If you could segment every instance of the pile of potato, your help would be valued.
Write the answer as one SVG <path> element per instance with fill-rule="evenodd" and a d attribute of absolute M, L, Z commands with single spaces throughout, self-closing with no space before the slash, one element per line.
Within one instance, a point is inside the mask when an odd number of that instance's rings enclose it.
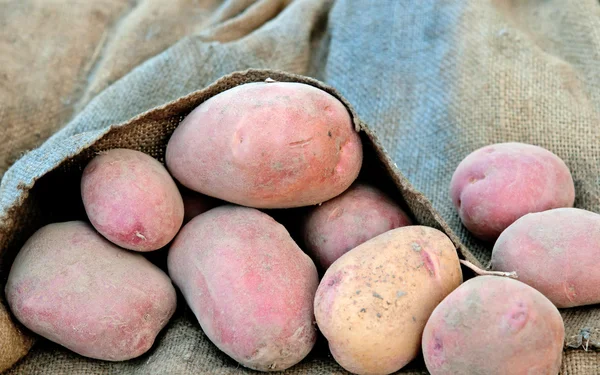
<path fill-rule="evenodd" d="M 28 329 L 81 355 L 102 360 L 119 361 L 137 357 L 149 350 L 176 310 L 178 288 L 208 338 L 222 351 L 245 367 L 263 371 L 284 370 L 298 363 L 313 349 L 319 331 L 328 341 L 332 356 L 345 369 L 356 374 L 390 374 L 404 367 L 421 353 L 431 374 L 553 374 L 559 371 L 564 335 L 563 323 L 557 308 L 600 302 L 600 290 L 594 287 L 594 270 L 600 258 L 600 219 L 596 214 L 572 208 L 574 197 L 573 181 L 566 165 L 555 155 L 539 147 L 514 143 L 488 146 L 471 154 L 459 165 L 452 179 L 451 196 L 465 226 L 481 239 L 494 240 L 493 269 L 517 272 L 520 281 L 500 276 L 479 276 L 464 282 L 456 247 L 442 231 L 416 224 L 397 203 L 371 182 L 358 178 L 364 160 L 361 139 L 344 104 L 329 94 L 308 84 L 269 82 L 243 84 L 210 98 L 191 112 L 173 133 L 166 148 L 166 167 L 149 155 L 129 149 L 104 150 L 87 164 L 81 180 L 81 195 L 89 221 L 54 222 L 38 230 L 23 246 L 12 266 L 5 291 L 12 312 Z M 144 255 L 167 248 L 166 271 L 149 261 Z M 271 209 L 285 209 L 285 215 L 295 217 L 284 225 L 275 220 Z M 290 232 L 301 234 L 294 240 Z"/>

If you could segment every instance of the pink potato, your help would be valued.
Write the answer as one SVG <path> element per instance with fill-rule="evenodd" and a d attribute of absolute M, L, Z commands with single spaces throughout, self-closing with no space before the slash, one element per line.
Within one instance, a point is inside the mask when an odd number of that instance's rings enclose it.
<path fill-rule="evenodd" d="M 407 215 L 393 200 L 378 189 L 365 183 L 356 183 L 340 195 L 314 208 L 308 213 L 303 226 L 304 240 L 307 252 L 313 256 L 321 267 L 325 270 L 342 255 L 351 249 L 380 234 L 395 228 L 413 224 Z"/>
<path fill-rule="evenodd" d="M 499 276 L 478 276 L 465 282 L 451 293 L 435 308 L 426 325 L 423 333 L 422 348 L 426 366 L 431 375 L 480 375 L 528 375 L 532 374 L 549 375 L 559 374 L 565 332 L 561 315 L 554 305 L 538 291 L 519 281 Z"/>
<path fill-rule="evenodd" d="M 589 211 L 573 208 L 561 208 L 526 215 L 515 222 L 502 233 L 494 245 L 492 256 L 492 269 L 503 271 L 516 271 L 519 280 L 538 290 L 558 307 L 563 308 L 600 303 L 600 222 L 600 215 Z"/>
<path fill-rule="evenodd" d="M 157 335 L 167 323 L 176 309 L 176 291 L 167 275 L 148 261 L 140 254 L 127 251 L 119 248 L 101 236 L 86 222 L 73 221 L 46 225 L 38 230 L 25 244 L 18 254 L 11 268 L 5 290 L 8 303 L 15 317 L 30 330 L 83 356 L 103 360 L 120 361 L 138 357 L 150 349 Z"/>
<path fill-rule="evenodd" d="M 347 109 L 339 100 L 322 90 L 306 84 L 277 82 L 273 83 L 250 83 L 241 85 L 223 92 L 202 103 L 185 118 L 174 132 L 167 145 L 166 162 L 171 173 L 181 184 L 198 192 L 234 203 L 257 208 L 287 208 L 314 205 L 330 199 L 344 192 L 357 177 L 362 163 L 362 145 Z"/>
<path fill-rule="evenodd" d="M 89 219 L 98 232 L 114 243 L 124 248 L 139 251 L 153 251 L 165 246 L 173 239 L 182 225 L 184 213 L 183 201 L 175 183 L 167 171 L 160 162 L 148 155 L 138 151 L 126 149 L 113 149 L 101 153 L 89 162 L 84 170 L 81 182 L 82 199 Z"/>
<path fill-rule="evenodd" d="M 195 315 L 208 338 L 222 351 L 245 367 L 263 371 L 278 371 L 291 367 L 300 361 L 309 353 L 316 341 L 316 330 L 314 326 L 313 301 L 318 282 L 318 274 L 313 262 L 294 242 L 284 227 L 265 214 L 255 209 L 230 205 L 215 208 L 196 217 L 183 227 L 170 248 L 167 261 L 169 273 Z"/>
<path fill-rule="evenodd" d="M 513 142 L 489 145 L 472 152 L 459 164 L 452 177 L 450 188 L 451 198 L 463 224 L 475 236 L 484 240 L 495 240 L 503 230 L 519 218 L 528 213 L 538 212 L 554 208 L 573 206 L 575 193 L 573 180 L 567 166 L 558 156 L 539 146 Z"/>

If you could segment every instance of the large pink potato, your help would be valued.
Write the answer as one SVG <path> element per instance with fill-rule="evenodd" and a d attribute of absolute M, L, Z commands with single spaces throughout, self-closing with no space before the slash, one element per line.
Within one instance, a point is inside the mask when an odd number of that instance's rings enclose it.
<path fill-rule="evenodd" d="M 441 231 L 425 226 L 413 225 L 390 230 L 363 243 L 338 258 L 326 272 L 319 285 L 315 298 L 315 317 L 319 328 L 327 340 L 334 359 L 345 369 L 356 374 L 381 375 L 394 373 L 412 361 L 419 353 L 423 329 L 432 311 L 444 298 L 462 282 L 462 274 L 456 250 L 450 239 Z"/>
<path fill-rule="evenodd" d="M 95 229 L 112 242 L 124 248 L 139 251 L 149 251 L 156 250 L 168 244 L 174 237 L 182 225 L 184 214 L 183 201 L 175 183 L 165 168 L 155 159 L 148 155 L 138 151 L 127 149 L 113 149 L 101 153 L 89 162 L 84 170 L 81 182 L 81 193 L 86 212 Z"/>
<path fill-rule="evenodd" d="M 451 293 L 435 308 L 428 321 L 423 332 L 422 349 L 427 368 L 432 375 L 533 375 L 556 375 L 560 370 L 565 331 L 561 315 L 554 305 L 538 291 L 519 281 L 503 277 L 493 276 L 479 276 L 465 282 Z"/>
<path fill-rule="evenodd" d="M 314 257 L 325 271 L 332 263 L 349 250 L 380 234 L 392 229 L 412 224 L 411 220 L 403 210 L 388 196 L 378 189 L 365 183 L 355 183 L 345 192 L 319 206 L 314 207 L 307 215 L 303 226 L 303 235 L 307 252 Z"/>
<path fill-rule="evenodd" d="M 313 301 L 318 282 L 317 270 L 310 258 L 297 246 L 283 226 L 274 221 L 271 217 L 255 209 L 229 205 L 215 208 L 196 217 L 183 227 L 170 248 L 168 256 L 168 268 L 170 276 L 179 288 L 209 339 L 222 351 L 245 367 L 263 371 L 284 370 L 299 362 L 309 353 L 316 341 L 316 330 L 314 326 Z"/>
<path fill-rule="evenodd" d="M 25 244 L 18 254 L 11 268 L 5 290 L 8 303 L 16 318 L 32 331 L 81 355 L 92 358 L 113 361 L 126 360 L 140 356 L 151 348 L 157 335 L 168 322 L 176 308 L 176 291 L 167 275 L 140 255 L 119 248 L 95 232 L 88 223 L 74 221 L 48 225 L 38 230 Z"/>
<path fill-rule="evenodd" d="M 575 193 L 573 180 L 566 164 L 556 155 L 542 147 L 520 143 L 501 143 L 486 146 L 471 153 L 459 164 L 452 177 L 450 189 L 451 198 L 465 227 L 475 236 L 484 240 L 495 240 L 503 230 L 519 218 L 528 213 L 538 212 L 554 208 L 573 206 Z"/>
<path fill-rule="evenodd" d="M 494 245 L 492 256 L 492 268 L 496 270 L 517 272 L 519 280 L 533 287 L 542 293 L 558 307 L 563 308 L 600 303 L 600 215 L 589 211 L 573 208 L 561 208 L 526 215 L 515 222 L 502 233 Z"/>
<path fill-rule="evenodd" d="M 173 176 L 186 187 L 204 194 L 242 205 L 259 208 L 291 208 L 321 203 L 338 195 L 348 188 L 358 175 L 362 161 L 362 146 L 360 138 L 354 127 L 348 111 L 340 101 L 324 91 L 306 84 L 305 83 L 251 83 L 238 86 L 214 96 L 193 110 L 182 122 L 170 138 L 166 153 L 166 163 Z"/>

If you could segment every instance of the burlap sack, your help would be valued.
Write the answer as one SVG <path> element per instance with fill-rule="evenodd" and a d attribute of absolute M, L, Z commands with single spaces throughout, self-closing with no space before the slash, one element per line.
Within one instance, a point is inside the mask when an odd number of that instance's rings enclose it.
<path fill-rule="evenodd" d="M 86 220 L 79 192 L 79 183 L 83 168 L 96 153 L 103 150 L 122 147 L 136 149 L 149 154 L 162 161 L 168 139 L 179 122 L 193 109 L 208 98 L 239 84 L 263 81 L 269 78 L 279 81 L 301 82 L 313 85 L 327 91 L 344 102 L 352 113 L 355 126 L 362 134 L 365 156 L 362 178 L 374 181 L 405 207 L 417 223 L 434 227 L 446 232 L 459 247 L 458 239 L 433 209 L 428 200 L 411 186 L 382 148 L 380 142 L 358 117 L 349 104 L 335 90 L 309 78 L 275 71 L 251 70 L 226 76 L 204 89 L 141 115 L 127 122 L 93 134 L 75 135 L 63 141 L 63 149 L 59 150 L 48 145 L 25 157 L 20 165 L 28 164 L 35 153 L 62 153 L 56 165 L 38 176 L 33 186 L 21 187 L 20 197 L 9 210 L 9 216 L 0 227 L 0 246 L 3 250 L 0 271 L 5 276 L 8 266 L 28 236 L 41 226 L 53 222 L 72 220 Z M 51 353 L 61 353 L 70 359 L 56 362 L 58 367 L 49 367 L 55 362 L 42 363 L 35 354 L 28 357 L 9 373 L 30 372 L 38 368 L 48 371 L 69 366 L 70 371 L 89 371 L 100 366 L 106 371 L 124 373 L 181 373 L 180 361 L 184 358 L 191 362 L 189 371 L 242 371 L 235 362 L 218 353 L 211 343 L 205 338 L 186 306 L 179 308 L 183 314 L 171 323 L 151 353 L 133 361 L 115 364 L 102 363 L 69 354 L 63 349 L 54 347 Z M 291 374 L 300 373 L 308 368 L 314 371 L 340 370 L 331 359 L 325 360 L 326 351 L 321 344 L 310 359 L 300 366 L 290 370 Z M 473 262 L 478 262 L 466 249 L 461 248 L 463 256 Z M 192 344 L 188 351 L 181 348 Z M 402 373 L 416 373 L 408 369 Z"/>
<path fill-rule="evenodd" d="M 33 338 L 22 331 L 19 326 L 15 325 L 14 318 L 12 317 L 7 309 L 0 305 L 0 372 L 10 367 L 21 358 L 26 355 L 33 342 Z"/>
<path fill-rule="evenodd" d="M 565 159 L 575 177 L 578 207 L 600 212 L 600 77 L 597 66 L 600 55 L 600 4 L 595 0 L 386 0 L 374 2 L 350 0 L 225 0 L 180 0 L 167 3 L 158 0 L 77 2 L 16 0 L 0 3 L 0 122 L 3 127 L 0 137 L 0 173 L 24 151 L 37 145 L 68 121 L 68 126 L 51 138 L 41 151 L 32 152 L 4 176 L 0 193 L 0 220 L 17 220 L 6 225 L 19 225 L 35 218 L 12 216 L 8 210 L 41 175 L 54 168 L 65 155 L 75 153 L 73 139 L 86 143 L 114 125 L 201 88 L 231 72 L 252 67 L 278 69 L 311 76 L 333 86 L 352 103 L 359 116 L 375 131 L 389 155 L 416 188 L 423 192 L 480 262 L 488 264 L 491 246 L 474 240 L 462 227 L 448 197 L 447 188 L 452 171 L 462 158 L 478 147 L 494 142 L 519 141 L 540 144 Z M 563 310 L 567 333 L 563 373 L 572 374 L 597 373 L 600 362 L 599 308 L 593 307 Z M 29 366 L 14 372 L 68 372 L 72 363 L 43 340 L 28 357 Z M 99 363 L 86 372 L 118 372 Z"/>

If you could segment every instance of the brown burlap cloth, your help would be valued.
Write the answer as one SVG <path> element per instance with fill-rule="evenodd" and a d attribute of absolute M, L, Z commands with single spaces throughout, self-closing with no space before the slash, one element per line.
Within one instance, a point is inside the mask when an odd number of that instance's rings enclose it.
<path fill-rule="evenodd" d="M 0 186 L 0 286 L 4 284 L 12 257 L 27 235 L 45 222 L 66 220 L 82 214 L 77 183 L 81 165 L 100 149 L 120 145 L 136 148 L 161 158 L 168 135 L 187 111 L 205 96 L 245 80 L 261 79 L 265 73 L 237 74 L 208 87 L 226 74 L 251 68 L 273 69 L 314 77 L 337 89 L 380 140 L 382 148 L 365 135 L 367 147 L 378 153 L 403 198 L 419 222 L 445 229 L 444 220 L 465 246 L 462 251 L 486 265 L 490 257 L 490 245 L 475 241 L 462 227 L 448 197 L 448 183 L 455 167 L 466 154 L 486 144 L 504 141 L 521 141 L 544 146 L 563 158 L 572 171 L 577 191 L 576 206 L 600 213 L 600 4 L 595 0 L 408 0 L 404 1 L 316 0 L 173 0 L 101 0 L 90 2 L 18 0 L 0 2 L 0 137 L 0 172 L 6 171 Z M 149 353 L 133 361 L 114 363 L 84 359 L 44 340 L 39 340 L 30 353 L 7 373 L 14 374 L 134 374 L 239 373 L 245 371 L 207 341 L 190 312 L 183 307 Z M 593 306 L 562 311 L 566 327 L 563 374 L 600 374 L 600 308 Z M 0 307 L 0 371 L 25 354 L 33 342 L 12 319 L 1 302 Z M 287 372 L 294 374 L 346 373 L 327 356 L 326 345 L 322 341 L 307 359 Z M 426 373 L 419 359 L 402 373 Z M 394 162 L 409 181 L 394 170 Z M 426 196 L 440 216 L 431 210 Z M 279 74 L 281 80 L 293 77 Z"/>

